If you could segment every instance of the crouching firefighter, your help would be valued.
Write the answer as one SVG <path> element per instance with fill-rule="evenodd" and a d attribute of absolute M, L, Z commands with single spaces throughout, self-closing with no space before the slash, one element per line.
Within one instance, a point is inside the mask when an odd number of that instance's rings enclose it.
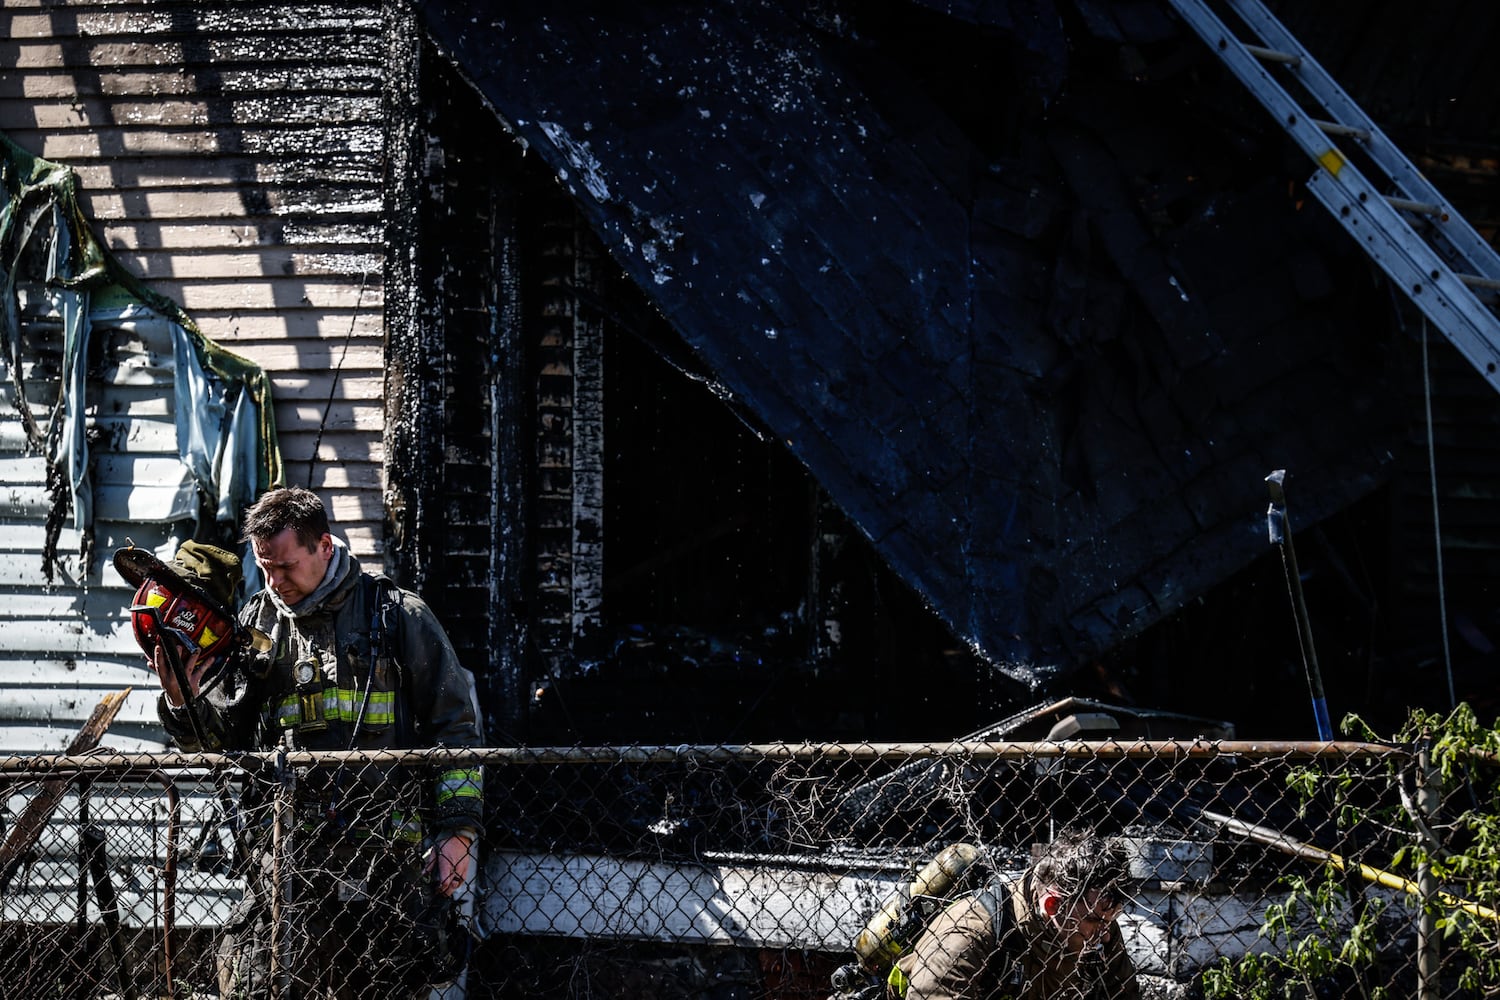
<path fill-rule="evenodd" d="M 854 946 L 860 962 L 839 968 L 833 979 L 835 1000 L 1140 1000 L 1134 971 L 1115 922 L 1126 902 L 1127 861 L 1119 844 L 1079 831 L 1060 834 L 1019 877 L 996 876 L 975 863 L 980 852 L 971 845 L 952 845 L 922 870 L 910 887 L 873 918 Z"/>
<path fill-rule="evenodd" d="M 217 954 L 221 997 L 345 997 L 426 995 L 429 987 L 455 978 L 467 958 L 469 937 L 452 899 L 473 875 L 482 823 L 482 774 L 477 765 L 406 766 L 353 762 L 249 775 L 239 818 L 248 888 L 221 936 Z M 184 750 L 379 750 L 480 746 L 482 733 L 473 675 L 461 665 L 437 617 L 418 596 L 360 568 L 357 558 L 332 534 L 322 502 L 312 491 L 294 487 L 269 491 L 245 513 L 244 533 L 267 585 L 243 603 L 236 623 L 254 638 L 231 650 L 227 667 L 200 646 L 190 649 L 177 671 L 158 643 L 149 651 L 164 688 L 158 707 L 167 731 Z M 220 549 L 202 566 L 204 546 L 188 542 L 170 567 L 185 577 L 195 564 L 208 578 L 238 578 L 238 558 Z"/>

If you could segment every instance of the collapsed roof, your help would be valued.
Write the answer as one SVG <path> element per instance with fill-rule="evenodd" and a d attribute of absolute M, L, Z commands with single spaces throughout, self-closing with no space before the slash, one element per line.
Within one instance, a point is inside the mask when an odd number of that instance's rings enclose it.
<path fill-rule="evenodd" d="M 1295 180 L 1306 173 L 1251 104 L 1200 69 L 1205 54 L 1152 3 L 1128 3 L 1134 46 L 1091 5 L 1031 0 L 970 4 L 803 5 L 766 0 L 696 4 L 477 4 L 435 0 L 420 7 L 427 32 L 482 93 L 504 126 L 553 169 L 618 262 L 735 401 L 795 455 L 891 565 L 978 653 L 1020 680 L 1081 662 L 1169 614 L 1266 551 L 1264 476 L 1288 468 L 1296 523 L 1309 524 L 1360 498 L 1380 481 L 1395 431 L 1383 337 L 1391 303 L 1349 241 L 1303 199 Z"/>

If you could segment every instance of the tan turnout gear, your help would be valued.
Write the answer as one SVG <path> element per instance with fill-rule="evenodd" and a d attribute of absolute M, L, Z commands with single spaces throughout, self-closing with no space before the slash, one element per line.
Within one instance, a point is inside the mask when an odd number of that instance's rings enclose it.
<path fill-rule="evenodd" d="M 997 890 L 961 896 L 935 917 L 907 953 L 897 959 L 895 981 L 905 980 L 905 1000 L 1140 1000 L 1134 972 L 1117 927 L 1110 927 L 1098 950 L 1078 955 L 1067 954 L 1054 934 L 1030 906 L 1022 879 L 998 881 Z M 997 904 L 1005 908 L 999 919 L 990 907 Z M 894 987 L 887 994 L 896 1000 L 899 992 Z"/>

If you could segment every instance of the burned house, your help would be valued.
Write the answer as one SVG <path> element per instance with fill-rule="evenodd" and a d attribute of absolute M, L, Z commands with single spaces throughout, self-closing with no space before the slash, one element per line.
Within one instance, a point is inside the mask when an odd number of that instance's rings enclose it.
<path fill-rule="evenodd" d="M 164 550 L 188 535 L 232 540 L 243 491 L 277 479 L 318 489 L 358 557 L 424 593 L 480 680 L 495 745 L 946 739 L 1064 694 L 1156 709 L 1173 727 L 1224 718 L 1245 734 L 1312 735 L 1305 682 L 1280 556 L 1266 536 L 1266 474 L 1283 468 L 1331 708 L 1391 719 L 1408 703 L 1445 704 L 1445 656 L 1455 664 L 1458 696 L 1491 706 L 1495 390 L 1313 195 L 1309 159 L 1164 0 L 662 5 L 400 3 L 121 3 L 6 2 L 0 101 L 12 206 L 51 165 L 70 168 L 37 239 L 0 244 L 18 306 L 6 325 L 0 650 L 8 675 L 4 744 L 12 752 L 59 748 L 103 691 L 137 685 L 110 739 L 148 749 L 163 742 L 108 552 L 128 540 Z M 1492 59 L 1498 16 L 1479 3 L 1272 5 L 1487 240 L 1498 218 Z M 101 311 L 87 352 L 67 354 L 67 287 L 104 290 L 156 326 L 121 326 Z M 72 246 L 107 264 L 110 283 L 47 262 Z M 89 447 L 51 450 L 49 419 Z"/>
<path fill-rule="evenodd" d="M 1438 599 L 1421 409 L 1426 390 L 1456 467 L 1438 451 L 1439 503 L 1483 520 L 1482 440 L 1494 390 L 1436 334 L 1307 190 L 1310 162 L 1164 4 L 917 5 L 731 5 L 698 11 L 508 8 L 502 16 L 428 3 L 419 14 L 428 41 L 412 53 L 428 183 L 414 185 L 411 217 L 444 234 L 415 265 L 416 314 L 442 330 L 446 371 L 425 371 L 448 462 L 421 463 L 459 522 L 465 493 L 505 503 L 490 520 L 520 534 L 484 551 L 499 574 L 445 572 L 492 610 L 490 640 L 524 666 L 528 724 L 543 741 L 943 735 L 963 731 L 1040 690 L 1110 693 L 1283 731 L 1307 692 L 1279 556 L 1266 540 L 1264 476 L 1287 468 L 1295 523 L 1319 524 L 1303 557 L 1335 708 L 1382 712 L 1439 690 Z M 1480 111 L 1458 111 L 1481 83 L 1348 35 L 1334 12 L 1292 20 L 1337 74 L 1358 66 L 1368 100 L 1486 234 L 1494 232 Z M 1450 522 L 1443 548 L 1471 664 L 1486 655 L 1488 546 Z M 459 425 L 499 428 L 473 474 L 459 460 Z M 465 373 L 487 369 L 490 409 L 453 409 Z M 1476 24 L 1458 8 L 1427 23 L 1435 49 Z M 465 551 L 463 535 L 430 527 L 426 543 L 432 551 Z M 1451 94 L 1450 119 L 1427 118 L 1427 88 Z M 1365 29 L 1374 34 L 1404 22 L 1395 3 Z M 683 716 L 668 690 L 714 711 Z M 499 609 L 480 583 L 523 597 Z M 1369 67 L 1372 49 L 1402 82 Z"/>
<path fill-rule="evenodd" d="M 1044 694 L 1091 693 L 1277 729 L 1306 691 L 1278 555 L 1265 538 L 1265 475 L 1285 468 L 1334 710 L 1381 711 L 1434 692 L 1441 678 L 1438 582 L 1445 590 L 1463 697 L 1488 699 L 1461 671 L 1493 657 L 1488 522 L 1493 391 L 1308 194 L 1309 162 L 1164 2 L 1079 3 L 659 7 L 315 5 L 265 18 L 256 6 L 9 4 L 4 130 L 23 151 L 76 168 L 83 214 L 127 270 L 179 300 L 203 335 L 266 372 L 285 479 L 323 491 L 360 557 L 424 592 L 482 681 L 496 734 L 540 742 L 911 737 L 960 733 Z M 1420 46 L 1404 35 L 1406 4 L 1285 11 L 1289 24 L 1486 236 L 1494 231 L 1493 131 L 1482 50 L 1494 17 L 1461 3 L 1424 19 Z M 91 703 L 77 666 L 117 679 L 135 663 L 109 602 L 122 595 L 100 560 L 131 531 L 129 509 L 82 556 L 43 553 L 45 505 L 11 511 L 17 596 L 73 587 L 93 594 L 79 629 L 39 630 L 57 602 L 12 601 L 4 655 L 75 707 L 12 711 L 62 724 Z M 156 473 L 121 465 L 125 493 L 146 491 Z M 208 530 L 198 513 L 173 508 L 180 534 Z M 1435 433 L 1436 505 L 1422 436 Z M 1434 505 L 1446 513 L 1440 549 L 1432 539 Z"/>

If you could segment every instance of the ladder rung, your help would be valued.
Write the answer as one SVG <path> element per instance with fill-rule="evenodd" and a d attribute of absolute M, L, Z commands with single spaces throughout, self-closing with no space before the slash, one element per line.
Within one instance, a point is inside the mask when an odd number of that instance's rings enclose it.
<path fill-rule="evenodd" d="M 1385 200 L 1396 209 L 1417 214 L 1433 216 L 1439 221 L 1447 221 L 1449 216 L 1442 205 L 1413 201 L 1408 199 L 1387 196 Z"/>
<path fill-rule="evenodd" d="M 1314 119 L 1310 119 L 1312 123 L 1324 133 L 1330 135 L 1339 135 L 1368 140 L 1372 134 L 1367 129 Z"/>
<path fill-rule="evenodd" d="M 1302 59 L 1300 55 L 1253 45 L 1245 44 L 1244 47 L 1246 51 L 1263 61 L 1281 63 L 1294 66 L 1300 66 Z"/>
<path fill-rule="evenodd" d="M 1457 276 L 1462 283 L 1471 287 L 1495 290 L 1500 290 L 1500 279 L 1488 278 L 1480 276 L 1467 274 L 1458 274 Z"/>

